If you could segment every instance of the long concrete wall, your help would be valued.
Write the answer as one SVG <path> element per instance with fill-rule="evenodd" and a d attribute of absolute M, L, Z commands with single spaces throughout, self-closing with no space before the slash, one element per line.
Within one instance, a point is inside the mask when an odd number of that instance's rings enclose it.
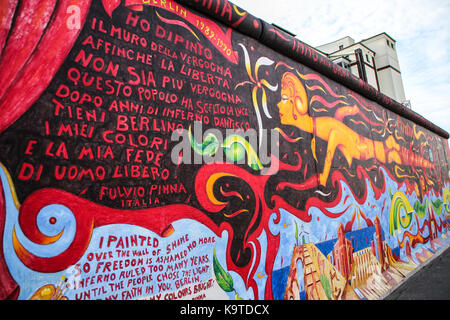
<path fill-rule="evenodd" d="M 448 133 L 387 97 L 323 57 L 302 42 L 225 0 L 27 1 L 8 0 L 1 9 L 0 52 L 0 188 L 0 299 L 60 299 L 79 300 L 102 299 L 267 299 L 378 299 L 449 243 L 450 194 Z"/>

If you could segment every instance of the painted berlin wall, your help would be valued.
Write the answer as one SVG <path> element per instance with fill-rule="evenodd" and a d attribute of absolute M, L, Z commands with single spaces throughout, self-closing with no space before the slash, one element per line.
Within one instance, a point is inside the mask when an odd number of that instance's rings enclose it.
<path fill-rule="evenodd" d="M 0 299 L 377 299 L 449 242 L 450 193 L 447 136 L 417 115 L 407 112 L 401 117 L 388 106 L 395 103 L 375 92 L 372 100 L 343 84 L 349 76 L 340 68 L 335 72 L 343 81 L 338 81 L 266 46 L 246 34 L 261 32 L 264 23 L 226 1 L 145 1 L 10 1 L 2 5 L 0 96 L 1 228 Z M 266 28 L 265 38 L 290 41 L 280 30 Z M 189 3 L 217 15 L 217 20 L 188 7 Z M 321 60 L 311 50 L 311 62 Z"/>

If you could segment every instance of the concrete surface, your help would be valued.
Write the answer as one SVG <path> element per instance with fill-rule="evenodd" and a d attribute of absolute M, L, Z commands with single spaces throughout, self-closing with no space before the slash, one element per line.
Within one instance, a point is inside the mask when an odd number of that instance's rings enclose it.
<path fill-rule="evenodd" d="M 384 300 L 450 300 L 450 245 L 438 252 L 434 258 L 432 258 L 414 271 L 414 273 L 385 295 Z"/>

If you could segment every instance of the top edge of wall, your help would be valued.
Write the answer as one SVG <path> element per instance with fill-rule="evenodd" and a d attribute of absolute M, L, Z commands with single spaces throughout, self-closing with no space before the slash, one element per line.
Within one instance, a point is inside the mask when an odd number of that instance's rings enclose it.
<path fill-rule="evenodd" d="M 372 86 L 355 76 L 347 70 L 337 65 L 327 58 L 320 54 L 315 49 L 287 33 L 283 30 L 256 17 L 227 0 L 174 0 L 177 2 L 186 5 L 215 19 L 245 35 L 250 37 L 256 40 L 277 52 L 282 54 L 319 72 L 367 98 L 376 102 L 387 109 L 433 132 L 446 139 L 449 139 L 449 133 L 436 125 L 419 114 L 380 92 Z"/>

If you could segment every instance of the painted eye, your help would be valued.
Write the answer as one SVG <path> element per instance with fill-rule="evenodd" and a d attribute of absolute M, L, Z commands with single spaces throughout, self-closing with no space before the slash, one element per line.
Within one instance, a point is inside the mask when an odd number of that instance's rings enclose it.
<path fill-rule="evenodd" d="M 283 94 L 281 98 L 284 103 L 285 103 L 289 100 L 288 96 L 284 95 Z"/>

